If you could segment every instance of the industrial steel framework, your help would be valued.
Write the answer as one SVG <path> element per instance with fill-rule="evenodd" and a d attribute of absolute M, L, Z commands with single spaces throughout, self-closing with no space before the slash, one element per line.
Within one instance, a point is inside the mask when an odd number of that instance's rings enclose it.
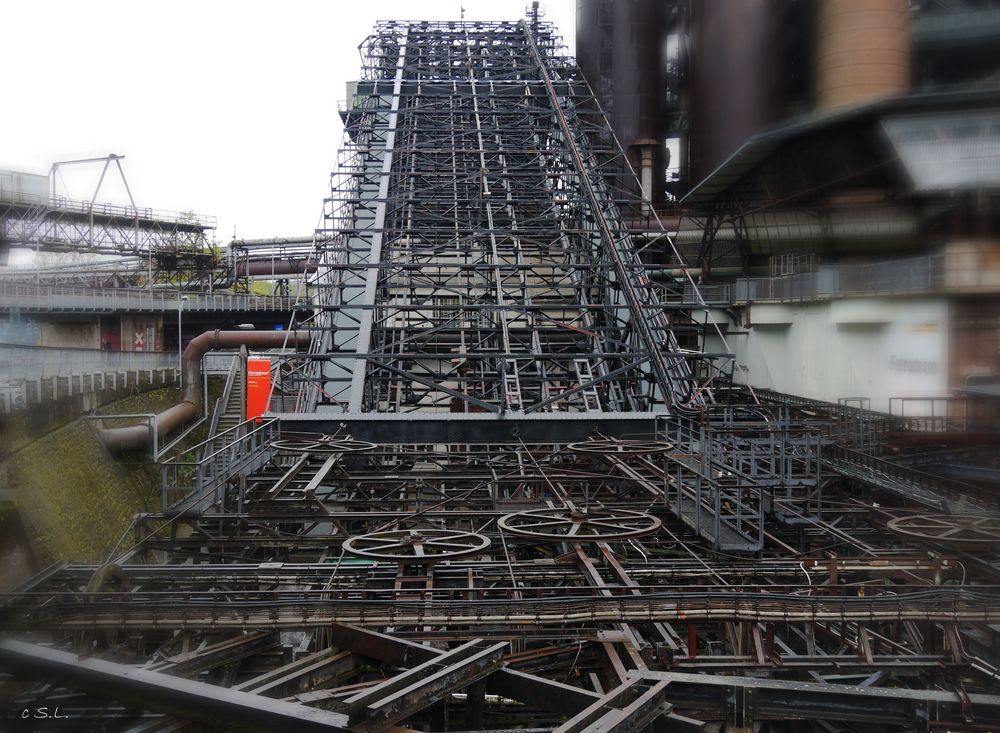
<path fill-rule="evenodd" d="M 167 248 L 185 248 L 199 251 L 208 245 L 207 232 L 215 227 L 214 218 L 122 205 L 72 200 L 54 196 L 45 201 L 31 202 L 18 200 L 0 201 L 0 239 L 5 245 L 24 247 L 42 251 L 116 255 L 134 255 Z"/>
<path fill-rule="evenodd" d="M 614 142 L 605 118 L 575 67 L 556 53 L 558 40 L 549 28 L 520 23 L 382 23 L 361 47 L 364 74 L 345 113 L 347 139 L 328 205 L 320 275 L 316 279 L 322 312 L 310 321 L 325 332 L 315 348 L 327 361 L 312 377 L 303 405 L 353 414 L 372 412 L 508 413 L 684 411 L 711 402 L 711 381 L 732 366 L 727 354 L 703 355 L 686 308 L 658 300 L 625 222 L 646 206 L 623 181 L 624 155 Z"/>
<path fill-rule="evenodd" d="M 673 472 L 682 455 L 663 441 L 594 439 L 565 444 L 516 443 L 376 444 L 337 435 L 272 434 L 257 469 L 215 474 L 216 482 L 172 499 L 163 512 L 141 515 L 103 566 L 57 565 L 5 598 L 0 617 L 4 630 L 37 643 L 0 642 L 3 670 L 23 670 L 16 705 L 33 710 L 53 694 L 51 684 L 35 687 L 31 679 L 58 680 L 63 715 L 109 719 L 123 730 L 170 729 L 186 721 L 247 720 L 271 730 L 310 724 L 317 730 L 413 728 L 431 730 L 632 730 L 652 724 L 701 731 L 707 722 L 727 723 L 731 729 L 798 719 L 818 730 L 987 730 L 1000 723 L 1000 696 L 996 696 L 997 556 L 988 535 L 953 534 L 960 518 L 928 515 L 891 496 L 838 492 L 820 516 L 809 516 L 775 492 L 761 552 L 743 557 L 720 552 L 670 511 Z"/>
<path fill-rule="evenodd" d="M 998 628 L 1000 601 L 996 498 L 986 489 L 924 474 L 879 456 L 893 430 L 920 429 L 859 408 L 756 392 L 723 379 L 730 357 L 698 350 L 695 313 L 705 305 L 691 282 L 687 297 L 656 300 L 640 251 L 621 222 L 639 202 L 603 173 L 621 152 L 593 146 L 588 133 L 606 124 L 572 64 L 556 54 L 554 30 L 535 21 L 516 23 L 382 23 L 362 46 L 365 74 L 347 114 L 348 145 L 329 205 L 330 228 L 319 234 L 318 303 L 298 311 L 299 327 L 314 330 L 309 356 L 288 358 L 283 383 L 299 383 L 299 412 L 252 421 L 164 463 L 163 509 L 139 516 L 103 564 L 53 566 L 1 600 L 0 667 L 12 709 L 34 711 L 58 701 L 63 715 L 136 732 L 236 724 L 270 730 L 439 731 L 761 731 L 994 730 L 1000 727 Z"/>

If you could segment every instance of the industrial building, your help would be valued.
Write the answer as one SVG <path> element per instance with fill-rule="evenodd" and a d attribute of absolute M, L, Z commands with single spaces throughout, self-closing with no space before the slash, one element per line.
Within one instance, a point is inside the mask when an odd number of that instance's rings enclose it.
<path fill-rule="evenodd" d="M 848 398 L 886 413 L 900 406 L 892 398 L 941 397 L 976 385 L 1000 383 L 998 277 L 998 150 L 1000 9 L 990 2 L 790 1 L 670 3 L 593 1 L 578 3 L 577 55 L 583 70 L 661 216 L 689 269 L 660 276 L 694 275 L 720 307 L 711 317 L 727 333 L 741 374 L 748 384 L 826 401 Z M 930 413 L 931 402 L 908 401 L 909 414 Z"/>
<path fill-rule="evenodd" d="M 380 21 L 360 45 L 362 67 L 341 111 L 345 134 L 321 226 L 312 236 L 209 245 L 210 219 L 56 201 L 38 179 L 0 187 L 0 246 L 108 254 L 105 262 L 0 270 L 5 401 L 0 465 L 5 536 L 0 613 L 0 696 L 11 727 L 94 730 L 581 731 L 988 731 L 1000 728 L 1000 576 L 997 444 L 1000 437 L 1000 272 L 996 258 L 1000 87 L 986 65 L 1000 26 L 990 3 L 820 2 L 578 2 L 577 60 L 534 5 L 522 21 Z M 100 469 L 69 473 L 92 492 L 84 499 L 49 479 L 64 454 Z M 150 397 L 139 410 L 115 401 L 128 384 Z M 253 278 L 279 284 L 268 296 L 251 293 Z"/>

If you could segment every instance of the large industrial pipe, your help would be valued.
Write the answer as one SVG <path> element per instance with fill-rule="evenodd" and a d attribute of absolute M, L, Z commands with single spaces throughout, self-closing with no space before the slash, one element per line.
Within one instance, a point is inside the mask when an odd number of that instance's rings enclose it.
<path fill-rule="evenodd" d="M 705 269 L 700 267 L 690 267 L 688 268 L 661 269 L 647 270 L 646 274 L 651 280 L 660 281 L 679 279 L 685 279 L 689 277 L 699 277 L 706 273 Z M 741 266 L 712 267 L 709 274 L 719 277 L 740 277 L 750 275 L 766 275 L 770 269 L 766 266 L 755 266 L 747 269 Z"/>
<path fill-rule="evenodd" d="M 780 66 L 778 20 L 780 16 L 777 0 L 703 0 L 693 5 L 691 50 L 690 183 L 694 185 L 704 179 L 752 136 L 778 118 L 780 89 L 778 70 Z"/>
<path fill-rule="evenodd" d="M 197 416 L 201 409 L 200 372 L 201 358 L 210 350 L 244 346 L 258 348 L 279 348 L 285 346 L 298 347 L 308 345 L 310 336 L 308 332 L 262 331 L 225 331 L 216 330 L 205 332 L 191 340 L 182 355 L 182 379 L 181 402 L 155 416 L 154 422 L 157 435 L 163 437 Z M 102 429 L 99 433 L 101 440 L 111 453 L 117 453 L 144 446 L 149 438 L 149 429 L 145 424 L 123 428 Z"/>
<path fill-rule="evenodd" d="M 235 266 L 235 273 L 237 277 L 250 276 L 278 276 L 311 273 L 316 271 L 318 264 L 315 258 L 309 257 L 307 258 L 291 258 L 257 261 L 238 261 Z"/>
<path fill-rule="evenodd" d="M 902 95 L 908 91 L 910 82 L 910 63 L 909 2 L 905 0 L 820 0 L 817 39 L 817 108 L 823 110 L 859 104 L 881 97 Z"/>
<path fill-rule="evenodd" d="M 633 169 L 645 175 L 642 194 L 656 204 L 663 200 L 666 162 L 665 158 L 664 53 L 665 5 L 659 0 L 577 0 L 577 27 L 576 50 L 578 63 L 626 153 Z M 635 179 L 628 176 L 622 184 L 631 188 Z"/>
<path fill-rule="evenodd" d="M 261 247 L 270 248 L 283 246 L 302 245 L 309 245 L 314 244 L 316 238 L 313 234 L 296 237 L 263 238 L 251 239 L 235 239 L 230 242 L 229 248 L 246 248 Z"/>

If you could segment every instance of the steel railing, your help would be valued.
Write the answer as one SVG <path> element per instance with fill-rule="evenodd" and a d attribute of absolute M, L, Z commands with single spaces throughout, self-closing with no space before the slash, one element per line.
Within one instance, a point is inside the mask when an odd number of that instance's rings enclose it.
<path fill-rule="evenodd" d="M 183 310 L 187 312 L 208 311 L 231 311 L 290 310 L 297 301 L 295 297 L 191 293 L 161 292 L 137 289 L 96 289 L 23 283 L 0 282 L 0 307 L 17 308 L 25 310 L 65 311 L 70 310 L 93 311 L 153 311 L 158 312 Z"/>
<path fill-rule="evenodd" d="M 200 215 L 189 212 L 180 212 L 112 203 L 83 201 L 57 195 L 41 196 L 4 189 L 0 189 L 0 202 L 43 207 L 48 211 L 72 213 L 147 221 L 165 222 L 173 224 L 188 225 L 194 228 L 215 229 L 217 222 L 214 216 Z"/>
<path fill-rule="evenodd" d="M 232 392 L 240 367 L 241 360 L 238 354 L 236 355 L 231 355 L 229 368 L 226 374 L 226 380 L 222 395 L 216 401 L 212 411 L 210 423 L 208 431 L 208 439 L 213 438 L 217 434 L 219 421 L 222 415 L 229 403 Z"/>
<path fill-rule="evenodd" d="M 270 444 L 280 436 L 280 423 L 276 417 L 247 420 L 183 451 L 175 456 L 160 462 L 162 499 L 164 511 L 185 512 L 201 512 L 222 500 L 224 487 L 236 474 L 253 472 L 263 466 L 274 454 Z"/>
<path fill-rule="evenodd" d="M 93 349 L 59 348 L 0 344 L 0 379 L 14 382 L 40 378 L 76 376 L 84 374 L 139 371 L 177 367 L 176 353 L 162 352 L 114 351 Z"/>
<path fill-rule="evenodd" d="M 935 509 L 950 511 L 957 509 L 981 511 L 994 511 L 994 503 L 975 497 L 976 488 L 962 482 L 931 474 L 841 446 L 827 446 L 823 460 L 835 471 L 874 485 Z"/>
<path fill-rule="evenodd" d="M 854 296 L 909 295 L 952 290 L 982 290 L 994 292 L 1000 287 L 993 272 L 961 257 L 944 254 L 937 254 L 921 257 L 866 263 L 819 266 L 816 270 L 774 277 L 742 278 L 732 284 L 732 302 L 739 303 L 758 301 L 799 301 Z"/>

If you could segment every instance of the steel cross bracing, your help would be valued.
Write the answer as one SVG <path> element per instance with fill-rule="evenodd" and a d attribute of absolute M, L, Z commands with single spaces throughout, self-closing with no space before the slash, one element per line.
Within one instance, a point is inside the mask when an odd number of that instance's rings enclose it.
<path fill-rule="evenodd" d="M 0 201 L 0 244 L 44 251 L 118 255 L 135 255 L 161 250 L 201 252 L 209 245 L 208 232 L 215 228 L 215 218 L 128 206 L 71 200 L 60 196 L 53 196 L 43 202 Z"/>
<path fill-rule="evenodd" d="M 373 444 L 348 438 L 284 433 L 270 442 L 270 463 L 223 487 L 209 510 L 139 515 L 129 536 L 103 565 L 57 565 L 2 599 L 1 627 L 31 644 L 0 642 L 0 669 L 19 670 L 15 704 L 29 707 L 38 695 L 57 695 L 66 715 L 100 715 L 115 728 L 179 725 L 182 721 L 253 720 L 272 729 L 421 728 L 429 730 L 594 729 L 632 730 L 630 720 L 701 731 L 707 722 L 779 727 L 781 719 L 812 721 L 810 729 L 831 730 L 821 720 L 836 712 L 835 730 L 982 729 L 998 724 L 995 626 L 1000 617 L 1000 567 L 993 547 L 974 552 L 941 539 L 894 533 L 890 518 L 920 515 L 886 496 L 876 512 L 869 501 L 840 491 L 824 497 L 824 511 L 807 517 L 801 504 L 782 507 L 779 491 L 766 513 L 765 544 L 756 557 L 713 552 L 712 545 L 670 512 L 672 466 L 688 456 L 668 442 L 596 439 L 567 444 Z"/>
<path fill-rule="evenodd" d="M 465 412 L 509 413 L 685 411 L 710 402 L 712 377 L 732 364 L 729 355 L 682 348 L 674 329 L 691 323 L 674 304 L 659 303 L 624 222 L 643 207 L 632 187 L 607 172 L 623 170 L 621 149 L 592 141 L 614 139 L 577 67 L 557 54 L 557 40 L 549 27 L 513 23 L 441 24 L 382 23 L 362 46 L 364 74 L 345 114 L 347 137 L 327 208 L 327 228 L 319 233 L 322 248 L 317 311 L 306 324 L 324 332 L 314 353 L 323 362 L 305 370 L 302 407 L 350 413 Z"/>

